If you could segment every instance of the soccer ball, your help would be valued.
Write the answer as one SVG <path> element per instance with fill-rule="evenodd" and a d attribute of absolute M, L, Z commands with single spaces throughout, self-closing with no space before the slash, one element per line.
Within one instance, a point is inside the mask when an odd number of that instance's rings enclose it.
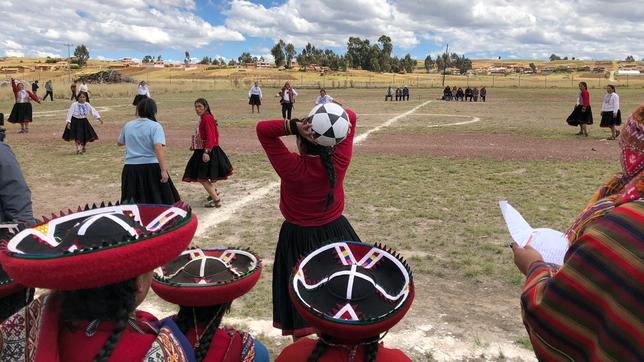
<path fill-rule="evenodd" d="M 342 107 L 334 103 L 319 104 L 310 111 L 309 118 L 311 116 L 313 136 L 317 143 L 323 146 L 331 147 L 341 143 L 347 137 L 350 127 L 349 116 Z"/>

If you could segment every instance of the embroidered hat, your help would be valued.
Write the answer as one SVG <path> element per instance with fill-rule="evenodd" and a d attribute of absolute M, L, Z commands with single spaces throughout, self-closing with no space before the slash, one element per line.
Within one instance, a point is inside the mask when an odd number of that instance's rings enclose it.
<path fill-rule="evenodd" d="M 414 288 L 412 276 L 409 266 L 401 257 L 383 246 L 347 241 L 330 244 L 315 250 L 299 262 L 295 269 L 289 284 L 289 293 L 297 310 L 306 321 L 321 332 L 348 341 L 359 341 L 374 337 L 394 326 L 406 313 L 411 306 L 414 296 Z"/>
<path fill-rule="evenodd" d="M 231 302 L 250 291 L 260 278 L 262 269 L 261 260 L 251 251 L 236 249 L 210 249 L 192 248 L 184 251 L 178 258 L 157 269 L 152 282 L 152 288 L 159 297 L 171 303 L 183 306 L 196 307 L 212 306 Z"/>
<path fill-rule="evenodd" d="M 44 222 L 20 232 L 0 248 L 0 262 L 7 273 L 18 282 L 26 286 L 60 290 L 69 290 L 95 288 L 123 281 L 148 272 L 176 257 L 188 246 L 196 230 L 197 219 L 187 204 L 179 202 L 173 205 L 134 204 L 130 205 L 86 206 L 84 210 L 62 212 L 51 219 L 44 218 Z"/>

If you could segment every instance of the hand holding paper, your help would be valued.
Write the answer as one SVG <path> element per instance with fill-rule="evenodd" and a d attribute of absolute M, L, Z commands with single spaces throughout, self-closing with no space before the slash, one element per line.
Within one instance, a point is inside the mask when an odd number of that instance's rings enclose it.
<path fill-rule="evenodd" d="M 564 257 L 568 247 L 568 241 L 564 234 L 558 231 L 547 228 L 532 228 L 519 212 L 511 206 L 508 202 L 503 200 L 498 202 L 510 233 L 514 241 L 522 247 L 529 245 L 536 249 L 542 256 L 545 262 L 563 265 Z"/>

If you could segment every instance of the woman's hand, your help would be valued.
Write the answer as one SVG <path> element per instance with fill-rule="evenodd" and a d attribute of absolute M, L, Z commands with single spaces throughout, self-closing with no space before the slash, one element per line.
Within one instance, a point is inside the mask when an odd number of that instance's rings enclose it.
<path fill-rule="evenodd" d="M 103 120 L 100 118 L 98 118 L 98 119 L 100 123 L 100 124 L 104 124 Z"/>
<path fill-rule="evenodd" d="M 69 121 L 66 126 L 67 129 L 70 130 L 71 130 L 71 124 Z"/>
<path fill-rule="evenodd" d="M 311 120 L 307 118 L 308 119 L 305 119 L 300 122 L 296 122 L 298 133 L 304 138 L 310 142 L 314 144 L 317 144 L 317 142 L 313 136 L 312 124 Z"/>
<path fill-rule="evenodd" d="M 202 156 L 202 160 L 204 163 L 208 163 L 210 160 L 210 155 L 208 153 L 204 152 Z"/>
<path fill-rule="evenodd" d="M 161 183 L 167 183 L 169 179 L 169 175 L 168 170 L 164 169 L 162 169 L 161 172 Z"/>
<path fill-rule="evenodd" d="M 514 242 L 509 245 L 512 249 L 514 256 L 514 262 L 517 267 L 522 274 L 527 275 L 528 269 L 531 264 L 536 261 L 543 261 L 541 254 L 534 248 L 528 245 L 522 248 L 516 243 Z"/>

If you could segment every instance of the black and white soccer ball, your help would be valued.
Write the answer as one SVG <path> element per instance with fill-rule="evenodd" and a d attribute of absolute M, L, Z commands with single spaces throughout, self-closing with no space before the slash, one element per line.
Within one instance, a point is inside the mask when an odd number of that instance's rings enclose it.
<path fill-rule="evenodd" d="M 310 111 L 309 118 L 311 116 L 313 136 L 317 143 L 323 146 L 331 147 L 341 143 L 347 137 L 350 127 L 349 116 L 343 108 L 337 104 L 333 103 L 319 104 Z"/>

